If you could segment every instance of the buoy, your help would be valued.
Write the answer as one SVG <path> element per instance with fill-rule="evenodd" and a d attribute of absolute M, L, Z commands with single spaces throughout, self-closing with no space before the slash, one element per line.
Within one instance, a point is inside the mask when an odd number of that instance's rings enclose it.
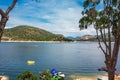
<path fill-rule="evenodd" d="M 29 60 L 27 62 L 28 65 L 32 65 L 35 64 L 35 61 Z"/>

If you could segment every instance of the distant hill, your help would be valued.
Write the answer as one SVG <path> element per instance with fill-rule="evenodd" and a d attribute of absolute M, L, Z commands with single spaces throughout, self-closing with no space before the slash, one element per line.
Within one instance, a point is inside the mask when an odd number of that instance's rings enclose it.
<path fill-rule="evenodd" d="M 72 36 L 67 36 L 66 38 L 73 40 L 76 38 Z"/>
<path fill-rule="evenodd" d="M 2 40 L 7 41 L 68 41 L 71 40 L 66 38 L 62 35 L 60 35 L 54 34 L 45 30 L 38 28 L 30 26 L 23 25 L 21 26 L 17 26 L 13 28 L 7 29 L 5 29 L 3 35 Z"/>
<path fill-rule="evenodd" d="M 97 36 L 95 35 L 85 35 L 81 37 L 78 37 L 72 40 L 79 41 L 97 41 Z M 114 41 L 114 38 L 111 33 L 111 41 Z M 108 42 L 108 36 L 107 38 L 108 34 L 106 34 L 106 39 Z M 100 34 L 98 37 L 99 37 L 102 42 L 102 40 Z"/>
<path fill-rule="evenodd" d="M 85 36 L 75 38 L 74 40 L 79 41 L 96 41 L 96 36 L 90 35 L 83 35 Z"/>

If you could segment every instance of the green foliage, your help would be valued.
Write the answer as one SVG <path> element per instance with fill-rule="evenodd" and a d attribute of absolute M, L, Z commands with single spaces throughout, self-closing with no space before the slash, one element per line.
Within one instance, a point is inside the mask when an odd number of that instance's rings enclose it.
<path fill-rule="evenodd" d="M 40 80 L 50 80 L 52 77 L 52 75 L 49 70 L 47 70 L 45 71 L 40 73 Z"/>
<path fill-rule="evenodd" d="M 63 35 L 58 35 L 54 34 L 42 29 L 33 27 L 31 26 L 18 26 L 10 29 L 5 29 L 3 36 L 3 37 L 7 37 L 9 39 L 14 40 L 29 41 L 62 41 L 66 40 L 66 37 L 65 39 Z"/>
<path fill-rule="evenodd" d="M 26 71 L 24 72 L 20 74 L 19 74 L 17 78 L 19 79 L 17 80 L 38 80 L 38 77 L 31 72 L 30 71 Z"/>
<path fill-rule="evenodd" d="M 59 77 L 59 79 L 57 79 L 53 78 L 53 76 L 50 72 L 49 70 L 45 70 L 47 71 L 40 72 L 40 80 L 64 80 L 64 78 L 63 77 Z"/>
<path fill-rule="evenodd" d="M 94 25 L 95 29 L 98 30 L 108 29 L 110 26 L 112 34 L 115 36 L 117 34 L 118 24 L 118 19 L 119 19 L 118 17 L 120 5 L 119 6 L 120 1 L 116 0 L 110 0 L 112 1 L 104 0 L 103 1 L 104 4 L 103 8 L 100 9 L 100 10 L 96 8 L 100 5 L 97 5 L 103 0 L 85 0 L 84 3 L 84 11 L 82 11 L 82 13 L 83 17 L 81 18 L 79 22 L 79 26 L 81 30 L 83 29 L 87 29 L 90 25 Z"/>
<path fill-rule="evenodd" d="M 119 51 L 120 33 L 119 35 L 120 31 L 120 0 L 86 0 L 84 2 L 84 11 L 82 12 L 83 16 L 80 20 L 79 23 L 81 24 L 79 25 L 80 29 L 85 29 L 90 26 L 89 25 L 89 24 L 94 26 L 94 27 L 96 30 L 97 38 L 100 48 L 104 54 L 105 56 L 105 63 L 108 70 L 108 76 L 109 80 L 114 80 L 114 75 L 116 67 L 117 60 Z M 102 3 L 103 4 L 98 5 L 100 2 L 101 1 Z M 100 5 L 104 7 L 101 7 L 101 9 L 97 9 L 99 8 L 98 7 L 100 8 L 100 6 Z M 114 42 L 112 45 L 112 40 L 114 40 Z M 113 44 L 114 46 L 114 47 L 112 46 Z M 111 34 L 112 32 L 112 36 Z M 106 35 L 107 34 L 109 35 Z"/>

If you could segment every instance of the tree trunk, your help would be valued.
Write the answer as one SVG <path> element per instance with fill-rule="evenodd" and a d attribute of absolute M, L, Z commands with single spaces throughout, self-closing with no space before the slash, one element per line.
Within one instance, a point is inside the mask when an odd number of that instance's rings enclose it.
<path fill-rule="evenodd" d="M 111 64 L 111 61 L 110 63 L 106 63 L 107 68 L 108 72 L 108 80 L 114 80 L 115 77 L 114 73 L 115 75 L 115 68 L 111 68 L 113 67 L 109 64 Z"/>
<path fill-rule="evenodd" d="M 0 8 L 1 21 L 0 22 L 0 43 L 1 41 L 2 35 L 5 27 L 8 20 L 9 16 L 8 16 L 10 12 L 14 7 L 16 4 L 17 0 L 13 0 L 13 2 L 11 6 L 9 7 L 8 8 L 5 12 Z"/>
<path fill-rule="evenodd" d="M 114 80 L 114 76 L 115 78 L 114 74 L 115 72 L 111 70 L 111 71 L 108 72 L 108 80 Z"/>
<path fill-rule="evenodd" d="M 8 20 L 8 16 L 3 16 L 1 17 L 0 26 L 0 40 L 1 42 L 2 35 L 5 27 Z"/>
<path fill-rule="evenodd" d="M 111 64 L 112 61 L 111 61 L 109 56 L 107 54 L 105 64 L 106 64 L 108 76 L 108 80 L 114 80 L 114 74 L 115 72 L 112 67 Z"/>
<path fill-rule="evenodd" d="M 119 48 L 119 44 L 120 36 L 117 36 L 117 38 L 115 38 L 115 41 L 113 51 L 112 58 L 111 58 L 108 56 L 106 56 L 106 63 L 105 61 L 108 71 L 108 80 L 114 80 L 115 76 L 116 65 L 117 63 L 118 56 Z"/>

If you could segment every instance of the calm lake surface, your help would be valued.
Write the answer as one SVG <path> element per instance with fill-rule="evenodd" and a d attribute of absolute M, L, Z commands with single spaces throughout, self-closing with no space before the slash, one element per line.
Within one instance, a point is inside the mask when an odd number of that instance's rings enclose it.
<path fill-rule="evenodd" d="M 5 42 L 7 43 L 4 42 L 0 43 L 0 75 L 5 74 L 3 75 L 8 75 L 10 78 L 10 80 L 17 80 L 17 78 L 16 78 L 18 74 L 24 72 L 25 70 L 29 70 L 38 75 L 40 71 L 44 71 L 48 69 L 52 69 L 54 68 L 62 72 L 68 77 L 71 75 L 77 74 L 84 75 L 98 74 L 102 72 L 97 71 L 97 68 L 104 66 L 104 56 L 101 51 L 98 47 L 98 43 L 96 42 Z M 36 62 L 35 65 L 29 65 L 25 62 L 27 62 L 27 60 L 33 60 Z M 120 58 L 119 58 L 117 66 L 117 72 L 119 72 L 120 74 Z"/>

